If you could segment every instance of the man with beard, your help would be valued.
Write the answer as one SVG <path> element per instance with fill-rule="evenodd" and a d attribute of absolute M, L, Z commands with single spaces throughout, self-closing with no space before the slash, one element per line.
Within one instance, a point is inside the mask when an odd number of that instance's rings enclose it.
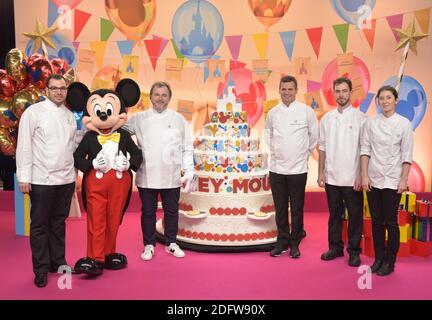
<path fill-rule="evenodd" d="M 367 116 L 353 107 L 350 101 L 352 90 L 352 82 L 346 78 L 337 78 L 333 83 L 334 97 L 338 107 L 323 115 L 320 125 L 319 150 L 319 169 L 317 182 L 320 187 L 325 187 L 330 215 L 328 223 L 328 234 L 329 250 L 321 255 L 321 260 L 328 261 L 344 255 L 344 244 L 342 240 L 342 231 L 344 208 L 348 208 L 348 241 L 347 250 L 349 254 L 349 266 L 359 266 L 361 262 L 359 254 L 361 250 L 360 245 L 363 221 L 362 216 L 363 200 L 360 170 L 360 136 Z"/>

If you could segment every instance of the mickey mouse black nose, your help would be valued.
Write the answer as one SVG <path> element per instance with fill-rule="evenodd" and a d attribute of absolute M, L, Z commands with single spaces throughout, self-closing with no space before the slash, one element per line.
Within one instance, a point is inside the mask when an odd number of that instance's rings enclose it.
<path fill-rule="evenodd" d="M 99 117 L 102 121 L 106 121 L 108 117 L 106 112 L 101 112 L 99 116 Z"/>

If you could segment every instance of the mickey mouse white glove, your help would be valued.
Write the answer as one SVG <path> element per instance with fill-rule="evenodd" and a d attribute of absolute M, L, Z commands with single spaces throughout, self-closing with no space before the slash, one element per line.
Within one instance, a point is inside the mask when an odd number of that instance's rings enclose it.
<path fill-rule="evenodd" d="M 129 161 L 125 155 L 124 155 L 121 150 L 119 153 L 120 154 L 115 157 L 114 166 L 114 170 L 120 172 L 126 171 L 129 169 L 130 165 Z"/>
<path fill-rule="evenodd" d="M 184 192 L 187 193 L 193 192 L 197 190 L 197 186 L 196 182 L 197 178 L 193 171 L 191 172 L 187 172 L 180 180 L 181 183 L 184 184 Z"/>
<path fill-rule="evenodd" d="M 95 170 L 105 172 L 109 169 L 108 167 L 108 163 L 103 152 L 103 150 L 101 150 L 98 154 L 95 159 L 93 159 L 92 163 Z"/>

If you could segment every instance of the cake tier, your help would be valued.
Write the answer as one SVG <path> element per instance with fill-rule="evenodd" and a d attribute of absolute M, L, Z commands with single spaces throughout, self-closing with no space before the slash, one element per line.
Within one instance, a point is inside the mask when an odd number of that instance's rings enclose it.
<path fill-rule="evenodd" d="M 211 113 L 210 118 L 210 122 L 215 123 L 222 123 L 220 124 L 230 123 L 230 122 L 235 124 L 240 123 L 246 123 L 247 121 L 247 113 L 244 111 L 230 112 L 232 111 L 222 112 L 218 112 L 216 111 Z"/>
<path fill-rule="evenodd" d="M 251 136 L 250 135 L 250 128 L 249 124 L 245 123 L 241 124 L 235 124 L 233 123 L 229 124 L 225 124 L 209 123 L 204 126 L 204 136 L 219 137 L 244 138 Z"/>
<path fill-rule="evenodd" d="M 194 153 L 194 158 L 195 170 L 199 171 L 221 173 L 228 173 L 253 172 L 265 170 L 268 168 L 268 155 L 265 153 L 251 152 L 227 153 L 196 151 Z"/>
<path fill-rule="evenodd" d="M 267 169 L 260 172 L 235 174 L 223 174 L 211 173 L 197 172 L 197 180 L 198 192 L 212 194 L 254 194 L 266 191 L 270 191 L 270 183 Z"/>
<path fill-rule="evenodd" d="M 179 231 L 177 236 L 178 240 L 191 243 L 207 245 L 226 246 L 241 246 L 265 244 L 275 242 L 277 235 L 277 229 L 274 216 L 274 207 L 271 192 L 263 192 L 258 194 L 240 195 L 223 195 L 205 194 L 197 192 L 188 194 L 182 193 L 180 199 Z"/>
<path fill-rule="evenodd" d="M 244 151 L 242 152 L 251 151 L 259 151 L 259 138 L 230 138 L 208 137 L 203 137 L 201 136 L 194 140 L 194 148 L 198 150 L 205 151 L 213 151 L 230 153 Z"/>

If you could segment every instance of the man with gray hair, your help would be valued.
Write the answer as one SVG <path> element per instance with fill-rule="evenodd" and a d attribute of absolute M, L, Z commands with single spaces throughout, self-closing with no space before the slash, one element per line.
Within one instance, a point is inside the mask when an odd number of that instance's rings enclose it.
<path fill-rule="evenodd" d="M 166 246 L 165 251 L 180 259 L 186 255 L 176 243 L 178 228 L 178 222 L 180 189 L 181 183 L 186 183 L 185 191 L 189 193 L 194 177 L 193 148 L 192 137 L 188 123 L 182 115 L 168 107 L 172 94 L 169 84 L 165 82 L 157 82 L 152 85 L 150 92 L 150 97 L 152 108 L 138 113 L 129 119 L 124 128 L 137 137 L 138 146 L 142 151 L 144 160 L 137 173 L 135 181 L 139 191 L 142 207 L 141 225 L 143 234 L 144 250 L 140 257 L 146 261 L 151 260 L 155 252 L 156 216 L 158 198 L 160 194 L 164 213 L 164 233 Z M 185 172 L 181 178 L 181 171 Z"/>

